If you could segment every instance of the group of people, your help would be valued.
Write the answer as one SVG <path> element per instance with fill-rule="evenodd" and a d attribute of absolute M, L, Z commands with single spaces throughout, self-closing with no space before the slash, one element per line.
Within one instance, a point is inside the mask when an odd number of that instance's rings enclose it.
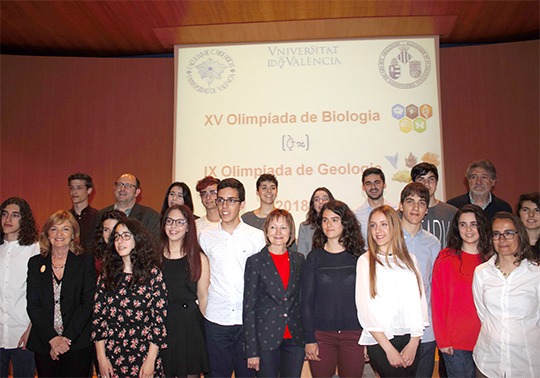
<path fill-rule="evenodd" d="M 218 377 L 300 377 L 306 358 L 313 377 L 362 377 L 366 360 L 381 377 L 432 377 L 437 347 L 448 377 L 540 377 L 540 273 L 538 248 L 540 232 L 540 193 L 522 194 L 514 216 L 510 205 L 490 193 L 497 180 L 495 167 L 487 159 L 471 163 L 466 171 L 470 191 L 445 203 L 435 198 L 438 176 L 437 166 L 423 162 L 411 169 L 412 182 L 403 189 L 397 207 L 384 199 L 385 175 L 379 168 L 368 168 L 362 174 L 362 187 L 368 197 L 364 205 L 353 211 L 324 187 L 314 189 L 305 221 L 300 224 L 297 240 L 293 215 L 274 206 L 279 185 L 275 175 L 263 174 L 255 184 L 261 207 L 239 216 L 245 206 L 245 188 L 238 179 L 205 177 L 195 186 L 207 214 L 201 217 L 194 216 L 191 192 L 186 183 L 176 182 L 169 187 L 160 213 L 135 201 L 141 190 L 138 178 L 125 173 L 114 182 L 115 204 L 98 211 L 89 206 L 88 198 L 94 188 L 89 175 L 78 173 L 67 178 L 73 209 L 52 214 L 38 233 L 29 204 L 21 198 L 12 197 L 2 203 L 0 310 L 1 376 L 5 377 L 11 360 L 14 377 L 42 376 L 47 377 L 89 377 L 93 367 L 101 377 L 179 377 L 207 375 Z"/>

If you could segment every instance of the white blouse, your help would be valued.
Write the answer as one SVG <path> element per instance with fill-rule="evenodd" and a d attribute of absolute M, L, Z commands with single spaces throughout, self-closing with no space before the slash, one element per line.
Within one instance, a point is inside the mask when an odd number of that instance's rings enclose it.
<path fill-rule="evenodd" d="M 363 330 L 359 343 L 361 345 L 374 345 L 378 343 L 370 332 L 383 332 L 389 340 L 395 336 L 409 334 L 413 337 L 422 337 L 424 329 L 430 325 L 428 316 L 427 303 L 425 296 L 423 283 L 420 281 L 421 296 L 418 285 L 416 275 L 403 264 L 401 268 L 395 263 L 395 257 L 390 256 L 388 260 L 390 266 L 386 265 L 385 255 L 380 257 L 384 265 L 377 264 L 376 271 L 377 296 L 373 300 L 370 296 L 369 275 L 369 252 L 365 252 L 358 260 L 357 267 L 356 292 L 356 304 L 358 312 L 358 317 Z M 420 271 L 416 257 L 411 256 L 419 273 Z"/>
<path fill-rule="evenodd" d="M 478 266 L 475 270 L 473 282 L 473 295 L 478 315 L 482 323 L 480 333 L 473 354 L 474 360 L 479 370 L 486 376 L 493 377 L 519 378 L 524 377 L 540 377 L 540 267 L 532 264 L 525 259 L 506 279 L 495 266 L 496 254 L 488 261 Z"/>

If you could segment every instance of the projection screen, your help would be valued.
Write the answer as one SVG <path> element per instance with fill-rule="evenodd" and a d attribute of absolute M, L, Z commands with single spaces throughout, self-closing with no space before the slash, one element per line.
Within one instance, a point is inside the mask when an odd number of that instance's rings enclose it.
<path fill-rule="evenodd" d="M 426 161 L 438 165 L 440 177 L 437 198 L 444 198 L 444 175 L 442 157 L 438 36 L 420 37 L 311 41 L 278 43 L 189 46 L 175 46 L 175 155 L 173 179 L 189 184 L 193 194 L 196 215 L 206 214 L 195 189 L 196 182 L 209 174 L 218 178 L 235 177 L 246 186 L 246 204 L 244 213 L 260 206 L 255 191 L 255 181 L 261 173 L 274 173 L 280 182 L 276 206 L 292 211 L 297 225 L 305 219 L 311 194 L 316 187 L 326 186 L 352 209 L 362 205 L 367 198 L 361 187 L 361 172 L 372 166 L 381 168 L 386 176 L 385 198 L 394 204 L 398 204 L 400 191 L 410 180 L 410 170 L 417 162 Z"/>

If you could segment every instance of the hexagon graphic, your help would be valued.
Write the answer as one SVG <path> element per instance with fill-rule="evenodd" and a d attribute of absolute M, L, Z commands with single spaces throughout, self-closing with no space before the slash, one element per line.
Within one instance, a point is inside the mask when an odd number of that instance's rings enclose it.
<path fill-rule="evenodd" d="M 416 119 L 418 116 L 418 107 L 412 104 L 411 104 L 407 106 L 406 111 L 406 117 L 412 120 Z"/>
<path fill-rule="evenodd" d="M 405 109 L 402 105 L 398 104 L 397 104 L 392 107 L 392 115 L 395 119 L 399 120 L 403 118 L 405 115 Z"/>
<path fill-rule="evenodd" d="M 433 110 L 431 106 L 427 104 L 425 104 L 420 107 L 420 116 L 425 119 L 429 119 L 433 114 Z"/>
<path fill-rule="evenodd" d="M 426 121 L 422 118 L 418 118 L 414 120 L 413 125 L 414 130 L 419 133 L 424 133 L 422 132 L 426 131 L 427 127 Z"/>
<path fill-rule="evenodd" d="M 412 123 L 410 119 L 404 118 L 399 123 L 399 127 L 401 131 L 405 133 L 409 133 L 412 129 Z"/>

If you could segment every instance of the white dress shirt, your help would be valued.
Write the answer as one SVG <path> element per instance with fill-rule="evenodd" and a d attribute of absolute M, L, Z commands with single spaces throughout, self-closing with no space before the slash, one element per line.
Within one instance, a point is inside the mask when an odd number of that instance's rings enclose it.
<path fill-rule="evenodd" d="M 26 297 L 28 261 L 31 257 L 40 253 L 39 245 L 36 243 L 29 246 L 20 246 L 18 241 L 10 241 L 4 240 L 0 247 L 0 338 L 0 347 L 8 349 L 16 348 L 20 338 L 26 330 L 30 322 L 26 309 L 27 305 Z"/>
<path fill-rule="evenodd" d="M 204 216 L 199 218 L 195 220 L 195 222 L 197 229 L 197 234 L 199 238 L 201 233 L 201 232 L 208 228 L 210 228 L 217 225 L 220 222 L 212 222 L 208 220 L 206 215 Z"/>
<path fill-rule="evenodd" d="M 358 260 L 357 267 L 356 292 L 356 304 L 360 323 L 363 329 L 359 342 L 360 345 L 374 345 L 378 343 L 370 332 L 383 332 L 389 341 L 396 336 L 409 334 L 413 337 L 422 337 L 424 328 L 429 326 L 427 304 L 423 285 L 421 281 L 421 296 L 416 276 L 413 271 L 409 270 L 403 262 L 401 268 L 396 264 L 394 255 L 389 257 L 390 266 L 386 265 L 386 260 L 384 255 L 379 256 L 384 265 L 376 264 L 376 275 L 377 295 L 374 299 L 370 297 L 369 272 L 369 252 L 365 252 Z M 417 260 L 413 254 L 411 256 L 419 273 L 420 271 Z"/>
<path fill-rule="evenodd" d="M 476 267 L 473 280 L 473 296 L 478 315 L 482 324 L 480 332 L 473 354 L 476 365 L 483 374 L 490 377 L 520 378 L 525 377 L 540 377 L 540 267 L 525 260 L 506 278 L 495 266 L 496 254 L 490 260 Z"/>
<path fill-rule="evenodd" d="M 205 315 L 206 319 L 220 325 L 242 325 L 242 318 L 244 279 L 244 271 L 247 258 L 256 253 L 260 252 L 266 244 L 262 231 L 248 225 L 241 221 L 232 234 L 222 229 L 221 221 L 216 225 L 203 231 L 200 236 L 199 241 L 202 248 L 209 260 L 210 270 L 210 285 L 208 291 L 208 297 Z"/>
<path fill-rule="evenodd" d="M 365 241 L 367 247 L 367 232 L 369 228 L 368 223 L 369 215 L 373 209 L 370 204 L 368 199 L 364 204 L 358 208 L 354 209 L 354 213 L 358 221 L 360 222 L 362 235 Z M 387 205 L 397 210 L 398 206 L 391 203 L 384 199 L 384 205 Z"/>

